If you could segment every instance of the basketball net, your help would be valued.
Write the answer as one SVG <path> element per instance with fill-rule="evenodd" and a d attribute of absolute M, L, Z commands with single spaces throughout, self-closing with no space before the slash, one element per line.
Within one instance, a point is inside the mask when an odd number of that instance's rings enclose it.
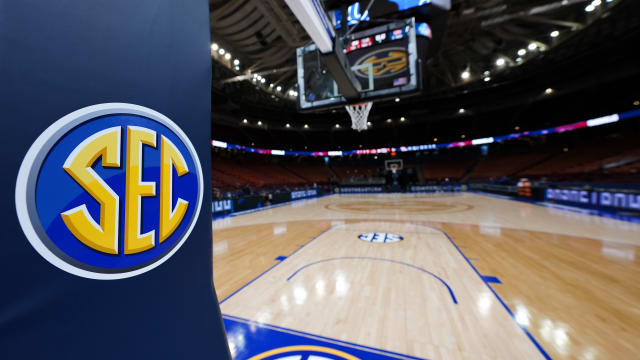
<path fill-rule="evenodd" d="M 350 105 L 346 105 L 345 107 L 351 118 L 352 122 L 352 129 L 360 131 L 367 129 L 367 123 L 368 115 L 372 106 L 372 102 L 367 102 L 358 104 Z"/>

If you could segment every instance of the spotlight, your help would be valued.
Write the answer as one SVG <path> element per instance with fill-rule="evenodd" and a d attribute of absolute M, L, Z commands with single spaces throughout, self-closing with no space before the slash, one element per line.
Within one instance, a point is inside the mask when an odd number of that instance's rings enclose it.
<path fill-rule="evenodd" d="M 263 82 L 263 85 L 266 81 L 266 79 L 265 78 L 261 78 L 260 80 L 262 84 Z"/>
<path fill-rule="evenodd" d="M 519 49 L 521 50 L 518 50 L 517 54 L 520 56 L 524 56 L 527 52 L 527 50 L 523 49 Z"/>
<path fill-rule="evenodd" d="M 555 90 L 551 88 L 547 88 L 544 93 L 547 95 L 549 95 L 553 93 L 554 91 Z"/>
<path fill-rule="evenodd" d="M 461 135 L 461 137 L 462 139 L 466 138 L 466 135 L 462 134 L 464 135 Z"/>
<path fill-rule="evenodd" d="M 367 122 L 367 126 L 370 126 L 368 127 L 372 126 L 372 123 L 371 122 Z"/>
<path fill-rule="evenodd" d="M 467 111 L 463 108 L 460 108 L 458 112 L 459 114 L 463 114 Z"/>
<path fill-rule="evenodd" d="M 528 50 L 533 51 L 537 49 L 538 48 L 537 44 L 532 42 L 528 46 Z"/>
<path fill-rule="evenodd" d="M 308 129 L 309 127 L 306 123 L 304 126 L 305 129 Z"/>
<path fill-rule="evenodd" d="M 500 58 L 496 60 L 496 65 L 501 67 L 504 66 L 506 62 L 504 58 Z"/>
<path fill-rule="evenodd" d="M 593 12 L 595 10 L 595 6 L 593 4 L 589 4 L 591 5 L 586 6 L 584 10 L 586 12 Z"/>
<path fill-rule="evenodd" d="M 240 62 L 238 59 L 234 59 L 233 64 L 237 66 L 241 63 Z"/>
<path fill-rule="evenodd" d="M 404 122 L 406 120 L 405 117 L 401 117 L 400 120 L 402 122 Z"/>
<path fill-rule="evenodd" d="M 386 120 L 387 123 L 391 123 L 392 122 L 392 118 L 391 120 L 390 118 Z"/>
<path fill-rule="evenodd" d="M 221 47 L 218 51 L 218 52 L 220 55 L 224 55 L 226 51 L 222 48 Z"/>
<path fill-rule="evenodd" d="M 555 30 L 550 33 L 550 37 L 554 38 L 558 37 L 560 33 L 558 32 L 560 31 Z"/>
<path fill-rule="evenodd" d="M 286 128 L 290 128 L 291 127 L 289 123 L 288 122 L 285 126 Z"/>
<path fill-rule="evenodd" d="M 638 100 L 637 100 L 633 102 L 633 105 L 638 106 L 640 106 L 640 101 Z"/>
<path fill-rule="evenodd" d="M 516 62 L 519 63 L 520 63 L 524 60 L 520 57 L 518 57 L 517 59 L 516 57 Z"/>
<path fill-rule="evenodd" d="M 340 128 L 340 125 L 339 124 L 335 124 L 335 126 L 336 128 Z"/>
<path fill-rule="evenodd" d="M 260 121 L 258 121 L 257 125 L 260 126 L 262 125 L 262 122 Z"/>
<path fill-rule="evenodd" d="M 217 43 L 213 43 L 211 46 L 211 48 L 213 51 L 217 51 L 219 48 L 218 44 Z"/>
<path fill-rule="evenodd" d="M 434 138 L 433 141 L 436 142 L 438 141 L 438 138 Z"/>
<path fill-rule="evenodd" d="M 246 123 L 244 124 L 248 123 L 248 120 L 247 119 L 243 119 L 243 123 Z"/>
<path fill-rule="evenodd" d="M 484 81 L 487 82 L 491 81 L 491 77 L 488 76 L 484 78 Z"/>
<path fill-rule="evenodd" d="M 238 71 L 240 70 L 240 67 L 239 66 L 235 66 L 235 70 Z"/>
<path fill-rule="evenodd" d="M 400 102 L 400 98 L 395 98 L 395 102 Z"/>
<path fill-rule="evenodd" d="M 230 53 L 226 53 L 224 57 L 225 57 L 226 60 L 230 60 L 231 59 L 231 55 Z"/>
<path fill-rule="evenodd" d="M 465 70 L 461 74 L 461 78 L 464 80 L 468 79 L 470 76 L 470 72 Z"/>
<path fill-rule="evenodd" d="M 279 92 L 283 89 L 282 88 L 281 86 L 277 86 L 276 90 Z"/>

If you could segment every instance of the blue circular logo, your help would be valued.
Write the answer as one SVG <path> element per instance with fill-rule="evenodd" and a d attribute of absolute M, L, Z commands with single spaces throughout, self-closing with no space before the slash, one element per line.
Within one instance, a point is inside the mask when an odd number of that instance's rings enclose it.
<path fill-rule="evenodd" d="M 16 206 L 20 223 L 30 243 L 48 261 L 59 268 L 75 275 L 95 279 L 119 279 L 134 276 L 155 268 L 175 253 L 188 237 L 197 219 L 202 201 L 203 184 L 201 167 L 193 145 L 178 126 L 162 114 L 137 105 L 114 103 L 90 106 L 71 113 L 51 125 L 34 143 L 26 155 L 19 172 L 16 188 Z"/>
<path fill-rule="evenodd" d="M 402 236 L 394 234 L 378 232 L 368 233 L 358 235 L 358 238 L 361 240 L 373 243 L 393 243 L 401 241 L 405 239 Z"/>

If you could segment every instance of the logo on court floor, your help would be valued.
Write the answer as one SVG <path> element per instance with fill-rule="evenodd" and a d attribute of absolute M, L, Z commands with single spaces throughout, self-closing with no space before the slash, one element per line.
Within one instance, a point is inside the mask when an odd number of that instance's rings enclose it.
<path fill-rule="evenodd" d="M 304 345 L 298 346 L 289 346 L 268 351 L 250 358 L 249 360 L 297 360 L 306 359 L 329 360 L 359 360 L 359 358 L 338 350 L 320 346 Z"/>
<path fill-rule="evenodd" d="M 402 236 L 394 234 L 378 232 L 373 233 L 367 233 L 358 235 L 358 238 L 361 240 L 373 243 L 393 243 L 401 241 L 405 239 Z"/>
<path fill-rule="evenodd" d="M 16 205 L 19 221 L 30 243 L 47 260 L 59 268 L 75 275 L 96 279 L 118 279 L 134 276 L 155 268 L 175 253 L 188 237 L 196 221 L 202 200 L 203 184 L 201 167 L 193 145 L 178 126 L 162 114 L 137 105 L 113 103 L 90 106 L 76 111 L 55 122 L 40 135 L 29 150 L 20 168 L 16 186 Z"/>

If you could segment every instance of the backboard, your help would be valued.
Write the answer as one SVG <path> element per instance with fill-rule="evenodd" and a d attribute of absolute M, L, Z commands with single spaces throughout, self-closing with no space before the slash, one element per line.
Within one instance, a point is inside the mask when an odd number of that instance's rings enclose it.
<path fill-rule="evenodd" d="M 423 33 L 418 35 L 415 20 L 412 18 L 396 20 L 384 25 L 372 28 L 346 36 L 343 40 L 345 54 L 351 70 L 360 84 L 360 97 L 359 102 L 404 96 L 421 91 L 422 87 L 421 67 L 422 63 L 419 53 L 428 44 L 427 39 L 430 34 L 427 23 L 420 24 Z M 298 105 L 301 111 L 343 106 L 348 102 L 340 92 L 336 83 L 323 58 L 322 54 L 314 43 L 297 49 L 298 85 L 299 92 Z M 425 38 L 420 45 L 419 38 Z"/>

